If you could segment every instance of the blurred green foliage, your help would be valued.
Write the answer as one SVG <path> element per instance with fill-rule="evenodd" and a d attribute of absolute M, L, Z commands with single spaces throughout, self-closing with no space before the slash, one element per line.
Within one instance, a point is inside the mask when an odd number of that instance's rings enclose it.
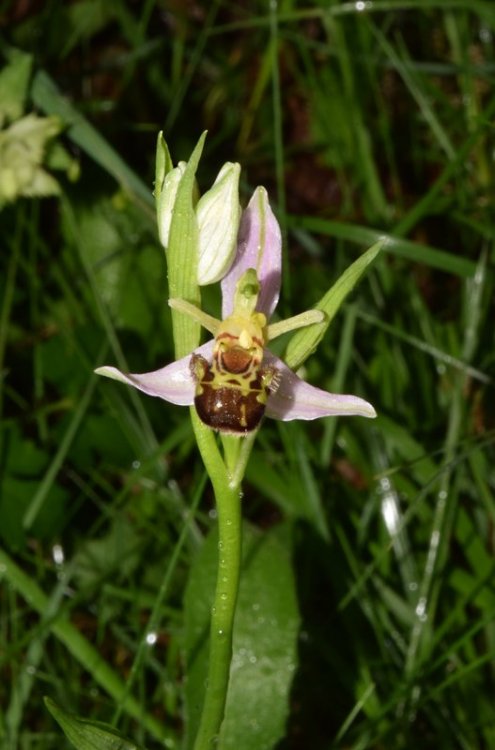
<path fill-rule="evenodd" d="M 243 504 L 250 535 L 267 551 L 266 574 L 246 572 L 246 587 L 257 585 L 260 602 L 240 597 L 238 635 L 246 637 L 254 603 L 272 602 L 272 586 L 288 604 L 288 626 L 270 621 L 256 651 L 256 636 L 249 635 L 255 671 L 264 648 L 284 647 L 279 688 L 272 691 L 273 710 L 259 713 L 265 745 L 252 738 L 251 748 L 282 750 L 349 748 L 450 750 L 495 747 L 494 434 L 494 223 L 495 5 L 489 0 L 374 0 L 363 2 L 135 2 L 131 0 L 24 3 L 4 0 L 0 20 L 2 133 L 24 117 L 57 118 L 57 131 L 37 162 L 57 186 L 57 196 L 40 199 L 21 192 L 1 207 L 0 289 L 0 745 L 8 750 L 68 748 L 42 701 L 45 694 L 69 712 L 111 724 L 146 748 L 180 747 L 191 717 L 191 627 L 204 616 L 203 563 L 212 553 L 216 515 L 185 411 L 92 376 L 94 367 L 110 362 L 130 371 L 149 371 L 173 359 L 165 261 L 156 234 L 152 196 L 156 134 L 163 128 L 175 160 L 188 157 L 203 128 L 210 130 L 197 179 L 208 187 L 226 159 L 243 164 L 241 191 L 244 203 L 257 184 L 266 186 L 286 237 L 282 316 L 313 306 L 364 249 L 384 237 L 384 251 L 334 321 L 306 368 L 307 379 L 320 387 L 362 395 L 380 414 L 375 423 L 355 418 L 307 423 L 263 423 L 248 470 Z M 261 671 L 244 682 L 246 714 L 274 677 Z M 205 288 L 202 303 L 211 314 L 219 313 L 218 289 Z"/>

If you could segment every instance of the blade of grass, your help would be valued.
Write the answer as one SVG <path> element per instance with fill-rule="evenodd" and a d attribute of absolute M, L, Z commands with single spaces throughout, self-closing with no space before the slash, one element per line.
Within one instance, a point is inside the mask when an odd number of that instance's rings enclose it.
<path fill-rule="evenodd" d="M 94 647 L 86 640 L 72 623 L 60 612 L 42 624 L 59 640 L 61 641 L 83 668 L 87 670 L 94 681 L 98 684 L 117 702 L 123 701 L 126 713 L 140 722 L 153 737 L 162 742 L 164 746 L 173 750 L 175 745 L 172 735 L 150 714 L 145 711 L 143 704 L 132 697 L 127 697 L 125 684 Z M 28 602 L 30 607 L 43 619 L 50 610 L 50 600 L 35 582 L 32 577 L 21 570 L 4 550 L 0 549 L 0 578 L 4 579 Z"/>
<path fill-rule="evenodd" d="M 8 326 L 11 315 L 15 290 L 17 273 L 21 251 L 23 233 L 25 230 L 25 205 L 19 204 L 16 226 L 16 233 L 13 238 L 6 238 L 10 246 L 11 251 L 7 268 L 3 297 L 1 305 L 0 318 L 0 420 L 3 414 L 3 401 L 4 387 L 3 382 L 7 376 L 4 370 L 4 364 L 5 352 L 7 344 Z"/>
<path fill-rule="evenodd" d="M 43 71 L 38 71 L 34 77 L 31 92 L 34 103 L 45 113 L 51 115 L 58 115 L 68 126 L 67 134 L 74 142 L 108 173 L 114 177 L 117 181 L 136 201 L 154 224 L 155 220 L 155 207 L 151 189 L 140 179 L 124 160 L 96 129 L 88 122 L 74 105 L 65 97 L 61 93 L 49 75 Z"/>
<path fill-rule="evenodd" d="M 36 493 L 31 500 L 27 508 L 23 518 L 23 523 L 24 529 L 29 530 L 36 519 L 61 468 L 82 421 L 88 409 L 95 387 L 97 380 L 97 376 L 91 375 L 87 385 L 79 401 L 57 450 L 40 484 Z M 101 349 L 98 361 L 103 357 L 109 346 L 105 343 Z"/>
<path fill-rule="evenodd" d="M 432 641 L 432 625 L 434 621 L 443 580 L 437 574 L 447 558 L 447 552 L 453 520 L 453 511 L 457 497 L 456 490 L 452 485 L 453 474 L 460 439 L 465 400 L 464 398 L 465 376 L 459 373 L 454 387 L 445 442 L 445 451 L 444 466 L 436 496 L 435 509 L 430 535 L 430 540 L 422 578 L 419 586 L 415 621 L 412 628 L 405 666 L 406 675 L 412 679 L 420 664 L 429 657 Z M 474 280 L 470 286 L 469 301 L 463 347 L 463 356 L 468 362 L 472 357 L 475 350 L 479 328 L 481 306 L 484 286 L 486 282 L 486 257 L 484 252 L 480 259 Z"/>
<path fill-rule="evenodd" d="M 372 26 L 373 33 L 379 44 L 391 62 L 392 66 L 397 70 L 407 87 L 411 95 L 415 100 L 424 120 L 428 125 L 433 135 L 449 160 L 454 160 L 456 152 L 446 131 L 433 108 L 431 102 L 431 98 L 425 90 L 418 75 L 413 73 L 407 53 L 407 49 L 404 42 L 400 37 L 396 42 L 400 49 L 401 57 L 395 50 L 393 45 L 389 43 L 385 36 L 376 26 Z"/>
<path fill-rule="evenodd" d="M 350 224 L 316 217 L 288 215 L 288 227 L 303 228 L 318 233 L 362 245 L 368 246 L 381 242 L 383 251 L 402 258 L 466 278 L 473 276 L 476 270 L 476 263 L 467 258 L 429 246 L 400 238 L 377 229 L 355 224 Z"/>
<path fill-rule="evenodd" d="M 327 35 L 329 48 L 334 49 L 339 63 L 342 85 L 342 93 L 349 120 L 353 123 L 352 132 L 354 136 L 356 156 L 355 161 L 359 176 L 358 181 L 362 183 L 367 199 L 366 203 L 373 215 L 384 220 L 389 216 L 390 209 L 381 184 L 378 167 L 375 161 L 369 129 L 362 114 L 361 98 L 358 91 L 359 83 L 355 76 L 356 66 L 352 59 L 354 48 L 349 42 L 344 26 L 336 21 L 330 14 L 325 14 L 321 19 Z M 352 28 L 348 35 L 352 35 Z"/>
<path fill-rule="evenodd" d="M 291 287 L 287 251 L 286 199 L 285 188 L 285 169 L 282 120 L 282 106 L 280 84 L 279 61 L 278 6 L 278 2 L 270 2 L 269 6 L 270 22 L 270 38 L 265 60 L 269 63 L 272 83 L 273 121 L 273 139 L 275 151 L 275 168 L 280 226 L 281 230 L 284 256 L 282 266 L 284 297 L 284 303 L 289 304 L 291 293 Z"/>
<path fill-rule="evenodd" d="M 370 323 L 373 327 L 378 328 L 412 347 L 429 355 L 437 362 L 454 368 L 464 373 L 466 377 L 470 377 L 484 384 L 490 384 L 495 381 L 488 374 L 473 367 L 466 362 L 459 359 L 437 347 L 430 344 L 417 337 L 404 332 L 399 327 L 387 323 L 374 315 L 370 314 L 363 310 L 357 310 L 357 316 L 361 319 Z"/>
<path fill-rule="evenodd" d="M 62 196 L 62 207 L 76 247 L 79 252 L 79 257 L 93 295 L 100 320 L 105 331 L 112 351 L 116 358 L 119 368 L 124 371 L 129 370 L 111 318 L 101 294 L 91 265 L 84 250 L 84 240 L 78 232 L 77 222 L 72 207 L 67 199 Z M 154 452 L 158 444 L 153 429 L 137 392 L 133 389 L 128 389 L 129 396 L 139 420 L 142 445 L 146 447 L 149 452 Z"/>
<path fill-rule="evenodd" d="M 126 691 L 117 708 L 112 723 L 116 724 L 125 708 L 125 702 L 131 691 L 147 652 L 149 648 L 148 635 L 158 631 L 160 622 L 163 615 L 163 606 L 171 584 L 172 578 L 178 564 L 180 556 L 190 532 L 191 523 L 189 519 L 193 520 L 201 499 L 202 499 L 208 476 L 204 471 L 202 478 L 196 487 L 188 513 L 189 518 L 184 518 L 184 523 L 179 537 L 175 545 L 163 576 L 161 584 L 156 596 L 146 627 L 146 631 L 137 649 L 126 683 Z"/>
<path fill-rule="evenodd" d="M 207 16 L 202 25 L 201 31 L 197 36 L 193 52 L 186 71 L 183 71 L 180 88 L 175 94 L 170 108 L 169 109 L 163 130 L 166 134 L 173 128 L 197 68 L 202 58 L 208 37 L 214 25 L 216 16 L 222 4 L 222 0 L 214 0 L 209 6 Z"/>

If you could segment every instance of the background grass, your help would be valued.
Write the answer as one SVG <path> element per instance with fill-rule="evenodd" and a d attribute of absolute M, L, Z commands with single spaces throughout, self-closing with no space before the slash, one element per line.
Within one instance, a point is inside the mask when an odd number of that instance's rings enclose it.
<path fill-rule="evenodd" d="M 339 314 L 315 356 L 307 362 L 307 379 L 321 387 L 365 396 L 379 411 L 376 422 L 355 419 L 283 424 L 265 421 L 250 463 L 244 495 L 244 516 L 261 529 L 283 528 L 296 581 L 301 624 L 286 734 L 277 750 L 348 748 L 495 748 L 494 431 L 494 57 L 495 5 L 488 0 L 337 2 L 145 2 L 89 0 L 24 4 L 3 0 L 0 15 L 2 50 L 17 47 L 34 55 L 28 110 L 60 114 L 65 124 L 63 143 L 81 162 L 78 182 L 61 181 L 61 197 L 42 201 L 22 199 L 2 209 L 0 361 L 2 365 L 0 540 L 0 737 L 6 750 L 61 748 L 64 742 L 40 698 L 46 694 L 74 713 L 113 723 L 150 749 L 163 745 L 155 738 L 165 731 L 168 747 L 177 747 L 183 732 L 184 644 L 183 593 L 190 570 L 215 519 L 208 486 L 194 444 L 187 412 L 93 377 L 93 367 L 111 362 L 134 371 L 149 371 L 173 359 L 165 262 L 155 234 L 152 194 L 155 136 L 163 128 L 175 159 L 187 158 L 202 129 L 210 130 L 198 177 L 204 190 L 225 160 L 241 161 L 243 201 L 258 183 L 267 186 L 285 236 L 282 316 L 309 308 L 365 248 L 385 236 L 384 252 Z M 217 290 L 205 290 L 204 307 L 218 311 Z"/>

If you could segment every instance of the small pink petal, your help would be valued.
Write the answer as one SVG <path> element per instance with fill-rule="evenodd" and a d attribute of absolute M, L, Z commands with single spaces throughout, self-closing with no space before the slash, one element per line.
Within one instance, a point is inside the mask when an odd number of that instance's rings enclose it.
<path fill-rule="evenodd" d="M 95 370 L 96 374 L 102 375 L 121 382 L 128 384 L 149 395 L 161 398 L 171 403 L 184 406 L 194 404 L 195 384 L 190 372 L 189 363 L 190 365 L 191 353 L 181 359 L 153 372 L 138 374 L 129 374 L 123 373 L 114 367 L 104 366 Z M 200 347 L 196 352 L 208 359 L 212 356 L 213 340 Z"/>
<path fill-rule="evenodd" d="M 242 215 L 237 244 L 237 254 L 233 265 L 222 281 L 222 319 L 228 317 L 233 311 L 235 288 L 237 281 L 247 269 L 252 268 L 256 270 L 261 289 L 256 309 L 264 313 L 269 318 L 277 305 L 281 282 L 281 235 L 278 223 L 270 207 L 266 190 L 262 187 L 257 187 L 248 205 Z"/>
<path fill-rule="evenodd" d="M 301 379 L 278 358 L 267 352 L 263 362 L 275 367 L 282 375 L 277 391 L 269 396 L 266 411 L 267 416 L 284 421 L 299 420 L 310 420 L 327 416 L 351 416 L 356 415 L 371 418 L 376 417 L 376 413 L 372 405 L 357 396 L 333 394 L 312 386 Z"/>

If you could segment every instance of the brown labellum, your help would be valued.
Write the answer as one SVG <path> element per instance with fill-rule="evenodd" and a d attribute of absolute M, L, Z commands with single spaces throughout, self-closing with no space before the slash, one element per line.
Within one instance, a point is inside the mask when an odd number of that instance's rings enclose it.
<path fill-rule="evenodd" d="M 190 368 L 197 385 L 194 403 L 200 419 L 210 428 L 229 434 L 243 436 L 257 428 L 264 414 L 268 397 L 277 387 L 278 373 L 274 367 L 262 367 L 252 368 L 249 353 L 238 348 L 229 352 L 229 356 L 222 356 L 223 371 L 219 370 L 215 362 L 211 364 L 200 355 L 192 355 Z M 232 367 L 230 371 L 226 369 L 226 365 Z"/>

